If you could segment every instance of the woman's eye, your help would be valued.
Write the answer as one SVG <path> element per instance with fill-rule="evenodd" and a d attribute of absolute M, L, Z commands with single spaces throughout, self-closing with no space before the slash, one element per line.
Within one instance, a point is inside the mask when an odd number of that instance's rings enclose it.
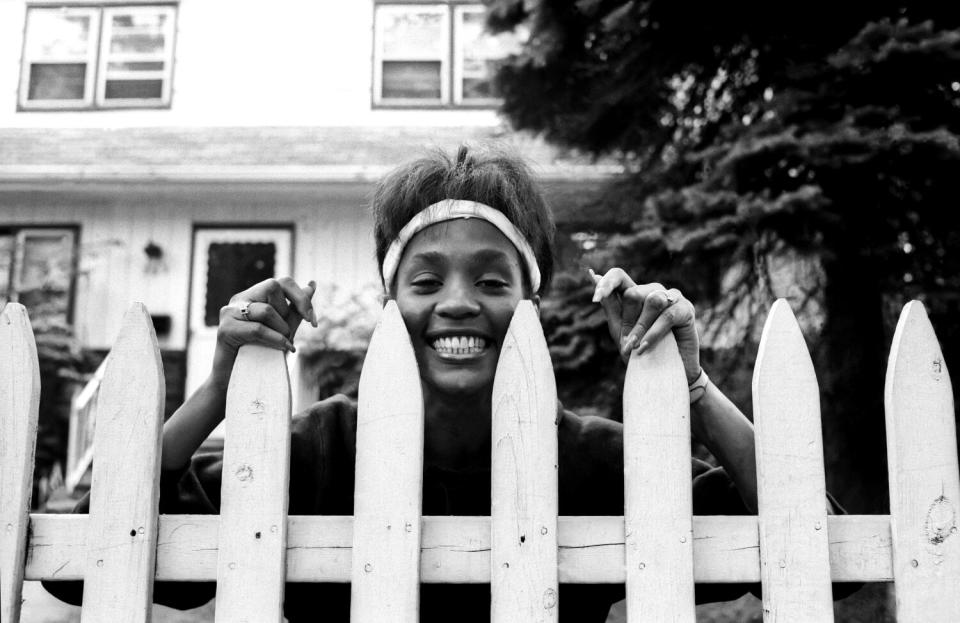
<path fill-rule="evenodd" d="M 418 277 L 411 282 L 411 286 L 419 288 L 429 288 L 438 287 L 442 284 L 439 279 L 431 277 Z"/>
<path fill-rule="evenodd" d="M 478 285 L 482 287 L 499 289 L 508 287 L 509 285 L 507 282 L 501 279 L 491 278 L 486 278 L 488 279 L 483 279 L 478 282 Z"/>

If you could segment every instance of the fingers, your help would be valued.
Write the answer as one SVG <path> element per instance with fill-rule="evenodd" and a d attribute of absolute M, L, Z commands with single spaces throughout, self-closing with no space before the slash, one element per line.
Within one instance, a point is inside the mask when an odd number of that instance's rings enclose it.
<path fill-rule="evenodd" d="M 317 322 L 311 299 L 316 291 L 316 283 L 311 280 L 305 288 L 301 288 L 291 277 L 284 277 L 277 280 L 277 282 L 282 291 L 283 295 L 288 299 L 301 318 L 303 318 L 310 322 L 312 326 L 317 327 Z"/>
<path fill-rule="evenodd" d="M 635 283 L 623 269 L 619 268 L 613 268 L 608 271 L 601 277 L 597 278 L 596 274 L 590 271 L 596 281 L 596 285 L 593 297 L 593 302 L 601 302 L 615 292 L 621 292 L 636 285 Z"/>
<path fill-rule="evenodd" d="M 239 307 L 227 306 L 221 309 L 220 322 L 218 329 L 218 340 L 226 344 L 234 352 L 241 346 L 247 344 L 257 344 L 291 352 L 296 350 L 292 342 L 286 337 L 286 330 L 287 324 L 271 306 L 264 303 L 251 303 L 248 308 L 249 321 L 240 316 Z"/>
<path fill-rule="evenodd" d="M 599 278 L 592 270 L 591 275 L 596 283 L 593 301 L 603 304 L 611 335 L 617 343 L 621 356 L 626 360 L 634 349 L 641 353 L 660 340 L 671 329 L 676 335 L 682 358 L 691 360 L 691 368 L 698 364 L 699 340 L 696 331 L 694 306 L 676 289 L 667 289 L 660 283 L 637 284 L 621 269 L 615 267 Z"/>
<path fill-rule="evenodd" d="M 631 333 L 632 341 L 627 351 L 635 347 L 638 353 L 642 353 L 665 336 L 668 332 L 690 327 L 695 331 L 693 306 L 677 290 L 665 291 L 661 290 L 650 295 L 635 329 Z M 673 294 L 676 298 L 668 298 L 666 294 Z M 679 343 L 681 337 L 677 335 Z"/>
<path fill-rule="evenodd" d="M 668 328 L 672 327 L 677 313 L 673 306 L 684 297 L 677 289 L 666 290 L 658 283 L 635 287 L 629 294 L 631 301 L 637 310 L 635 323 L 622 345 L 622 351 L 628 354 L 632 348 L 637 347 L 644 342 L 644 338 L 652 339 L 654 343 L 662 336 L 660 332 L 652 336 L 648 335 L 658 320 L 663 319 L 670 323 Z"/>
<path fill-rule="evenodd" d="M 229 305 L 221 309 L 219 339 L 234 349 L 244 344 L 253 343 L 294 352 L 295 348 L 291 341 L 302 319 L 307 318 L 315 328 L 317 321 L 311 300 L 316 290 L 316 283 L 312 280 L 303 289 L 290 276 L 277 279 L 267 279 L 232 297 Z"/>

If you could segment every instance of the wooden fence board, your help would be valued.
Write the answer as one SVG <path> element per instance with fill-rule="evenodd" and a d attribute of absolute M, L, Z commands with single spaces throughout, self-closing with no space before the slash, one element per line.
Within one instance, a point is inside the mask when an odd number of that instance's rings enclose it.
<path fill-rule="evenodd" d="M 906 305 L 899 319 L 888 362 L 885 396 L 893 558 L 898 621 L 960 621 L 960 537 L 957 526 L 960 491 L 952 385 L 936 336 L 921 302 L 913 301 Z"/>
<path fill-rule="evenodd" d="M 284 588 L 290 445 L 291 402 L 287 367 L 283 351 L 257 345 L 246 345 L 241 347 L 234 365 L 227 394 L 220 518 L 220 543 L 217 567 L 216 621 L 230 623 L 281 621 Z"/>
<path fill-rule="evenodd" d="M 492 407 L 491 526 L 491 620 L 496 623 L 557 621 L 559 592 L 557 563 L 558 459 L 556 387 L 549 353 L 536 310 L 530 301 L 521 301 L 515 311 L 502 346 L 493 388 Z"/>
<path fill-rule="evenodd" d="M 40 383 L 38 360 L 34 337 L 26 309 L 18 303 L 6 303 L 0 316 L 0 449 L 0 569 L 0 622 L 9 623 L 19 621 L 35 453 L 39 409 Z"/>
<path fill-rule="evenodd" d="M 395 302 L 389 301 L 385 308 L 370 343 L 360 378 L 357 428 L 355 485 L 351 604 L 351 620 L 359 622 L 397 622 L 416 623 L 419 619 L 419 599 L 424 427 L 422 394 L 417 364 L 405 325 Z"/>
<path fill-rule="evenodd" d="M 426 583 L 490 583 L 490 517 L 424 517 L 421 551 L 421 580 Z M 624 517 L 563 517 L 558 518 L 559 579 L 560 583 L 624 584 Z M 732 583 L 760 581 L 758 526 L 756 516 L 706 516 L 693 518 L 695 582 Z M 288 517 L 287 581 L 349 583 L 351 576 L 353 518 L 341 516 L 292 516 Z M 887 515 L 828 516 L 831 571 L 834 581 L 892 582 L 890 523 Z M 157 559 L 157 579 L 195 581 L 216 579 L 219 517 L 210 515 L 161 515 Z M 33 514 L 26 566 L 26 580 L 54 579 L 71 580 L 82 579 L 87 516 Z"/>
<path fill-rule="evenodd" d="M 673 334 L 669 334 L 652 349 L 641 355 L 633 354 L 629 361 L 624 386 L 624 438 L 627 621 L 694 621 L 693 545 L 689 394 L 682 364 Z"/>
<path fill-rule="evenodd" d="M 131 623 L 150 620 L 157 532 L 161 436 L 165 390 L 160 354 L 149 313 L 142 304 L 135 303 L 125 315 L 120 332 L 105 370 L 94 439 L 96 458 L 93 467 L 85 569 L 82 622 L 122 621 Z"/>
<path fill-rule="evenodd" d="M 825 480 L 818 386 L 812 362 L 799 326 L 787 302 L 781 298 L 772 306 L 763 331 L 753 378 L 753 392 L 757 466 L 759 524 L 764 616 L 766 622 L 833 621 Z"/>

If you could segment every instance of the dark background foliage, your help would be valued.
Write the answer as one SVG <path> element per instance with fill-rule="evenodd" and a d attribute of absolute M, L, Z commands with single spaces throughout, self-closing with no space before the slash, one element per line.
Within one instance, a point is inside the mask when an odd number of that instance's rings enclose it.
<path fill-rule="evenodd" d="M 939 2 L 807 3 L 714 3 L 606 0 L 490 0 L 490 26 L 495 29 L 527 28 L 531 36 L 524 50 L 501 67 L 497 81 L 505 99 L 503 110 L 517 129 L 530 130 L 571 149 L 621 161 L 626 169 L 577 219 L 564 225 L 563 235 L 588 233 L 596 246 L 561 272 L 543 312 L 564 401 L 618 415 L 620 367 L 606 336 L 599 310 L 589 304 L 590 285 L 580 265 L 603 269 L 620 264 L 638 279 L 679 285 L 703 314 L 707 365 L 718 384 L 749 412 L 750 377 L 760 327 L 775 296 L 787 296 L 805 329 L 820 382 L 829 485 L 854 513 L 888 511 L 882 399 L 886 358 L 900 305 L 917 296 L 927 304 L 948 364 L 960 361 L 960 332 L 955 321 L 960 302 L 960 223 L 955 208 L 960 186 L 960 4 Z M 741 340 L 711 339 L 724 334 L 743 335 Z M 803 274 L 790 285 L 784 275 Z"/>

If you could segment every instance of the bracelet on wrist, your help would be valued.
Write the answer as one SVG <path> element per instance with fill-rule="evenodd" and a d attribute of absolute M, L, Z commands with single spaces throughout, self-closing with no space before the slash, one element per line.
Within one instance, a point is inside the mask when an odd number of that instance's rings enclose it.
<path fill-rule="evenodd" d="M 690 404 L 692 405 L 702 399 L 706 392 L 707 387 L 710 382 L 710 380 L 702 366 L 698 375 L 688 386 L 690 397 Z"/>

